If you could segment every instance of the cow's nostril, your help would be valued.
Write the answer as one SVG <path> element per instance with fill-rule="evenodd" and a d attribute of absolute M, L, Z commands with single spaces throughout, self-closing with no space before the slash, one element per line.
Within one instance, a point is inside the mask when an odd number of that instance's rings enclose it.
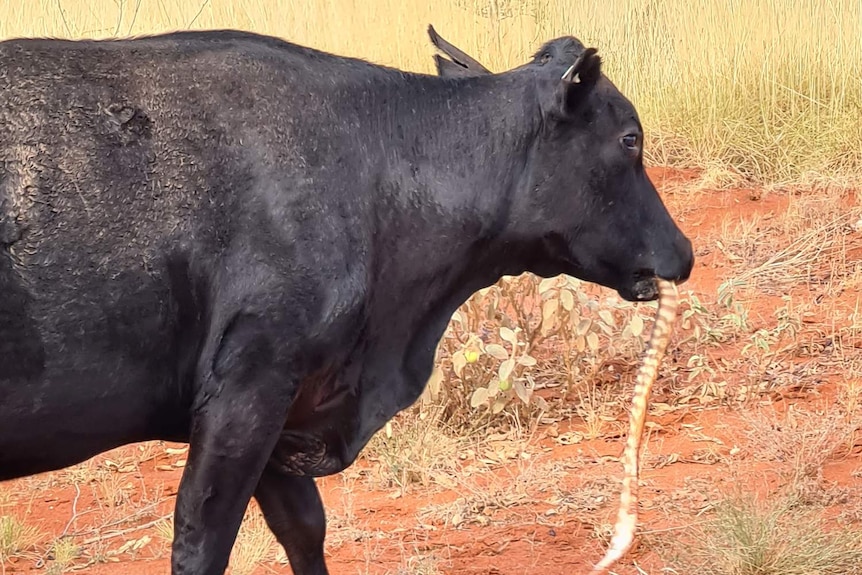
<path fill-rule="evenodd" d="M 689 279 L 694 263 L 694 254 L 689 243 L 687 249 L 684 247 L 662 259 L 658 264 L 655 271 L 655 275 L 663 279 L 670 280 L 679 283 L 683 283 Z"/>

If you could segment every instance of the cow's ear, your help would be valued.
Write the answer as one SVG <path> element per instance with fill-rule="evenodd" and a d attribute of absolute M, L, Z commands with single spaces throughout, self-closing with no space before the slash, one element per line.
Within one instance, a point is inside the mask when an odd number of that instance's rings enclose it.
<path fill-rule="evenodd" d="M 439 76 L 442 77 L 452 78 L 457 77 L 469 77 L 477 74 L 471 73 L 469 68 L 460 65 L 439 55 L 435 54 L 433 57 L 435 61 L 435 65 Z"/>
<path fill-rule="evenodd" d="M 580 54 L 576 60 L 565 72 L 560 79 L 557 92 L 557 102 L 560 107 L 560 112 L 563 117 L 571 117 L 586 99 L 590 92 L 595 86 L 601 75 L 601 59 L 595 48 L 587 48 Z"/>
<path fill-rule="evenodd" d="M 435 62 L 439 76 L 446 77 L 464 77 L 491 74 L 491 71 L 485 67 L 475 59 L 467 54 L 444 39 L 437 33 L 433 26 L 429 24 L 428 29 L 428 33 L 432 43 L 436 48 L 452 60 L 448 60 L 439 55 L 434 55 Z"/>

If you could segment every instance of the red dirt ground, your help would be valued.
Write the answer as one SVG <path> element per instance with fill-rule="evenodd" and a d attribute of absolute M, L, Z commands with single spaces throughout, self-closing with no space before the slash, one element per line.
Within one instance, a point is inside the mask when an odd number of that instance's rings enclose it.
<path fill-rule="evenodd" d="M 321 479 L 319 484 L 330 518 L 339 517 L 338 525 L 331 526 L 327 560 L 331 573 L 450 573 L 512 575 L 537 572 L 546 575 L 585 573 L 602 556 L 607 544 L 593 534 L 594 520 L 612 523 L 619 489 L 620 465 L 615 459 L 621 452 L 624 438 L 618 437 L 561 445 L 541 426 L 526 450 L 530 456 L 490 470 L 464 465 L 479 477 L 514 477 L 532 464 L 563 468 L 544 493 L 533 493 L 507 508 L 488 508 L 480 522 L 465 521 L 457 527 L 434 518 L 422 519 L 420 511 L 430 505 L 442 505 L 469 494 L 468 487 L 429 489 L 413 485 L 402 494 L 372 487 L 362 478 L 374 463 L 362 461 L 342 475 Z M 153 442 L 148 452 L 141 446 L 124 447 L 86 462 L 79 480 L 62 471 L 0 484 L 0 515 L 13 515 L 47 535 L 35 553 L 4 562 L 3 574 L 51 573 L 47 542 L 63 533 L 79 535 L 74 540 L 86 551 L 71 563 L 85 573 L 143 575 L 169 573 L 169 548 L 152 524 L 171 511 L 182 469 L 173 465 L 185 455 L 165 453 L 165 447 L 184 447 Z M 751 460 L 743 447 L 746 416 L 763 403 L 742 409 L 729 407 L 681 410 L 649 418 L 655 425 L 647 446 L 641 492 L 641 529 L 648 534 L 674 539 L 674 528 L 698 521 L 695 513 L 680 511 L 680 506 L 705 507 L 717 497 L 710 489 L 726 492 L 742 485 L 746 491 L 768 494 L 778 489 L 781 479 L 768 464 Z M 766 214 L 780 214 L 787 204 L 789 193 L 762 194 L 749 190 L 683 193 L 693 174 L 654 168 L 651 176 L 697 248 L 697 263 L 690 283 L 685 286 L 705 301 L 715 297 L 717 284 L 730 276 L 730 261 L 715 246 L 725 220 L 736 221 Z M 779 411 L 827 409 L 835 403 L 840 372 L 826 370 L 820 384 L 772 394 L 773 404 Z M 826 463 L 823 477 L 843 487 L 862 490 L 862 440 L 858 439 L 843 458 Z M 547 502 L 557 493 L 576 495 L 588 485 L 604 480 L 611 501 L 588 514 Z M 641 573 L 659 573 L 663 563 L 649 537 L 639 543 L 614 570 L 622 575 Z M 845 293 L 827 310 L 816 312 L 808 327 L 828 329 L 836 310 L 854 310 L 856 293 Z M 778 298 L 763 296 L 755 301 L 750 313 L 754 323 L 771 316 Z M 255 574 L 291 572 L 288 566 L 271 560 L 254 570 Z M 740 352 L 734 343 L 726 349 L 712 348 L 709 353 L 731 356 Z M 118 505 L 106 508 L 105 485 L 110 485 Z M 139 541 L 141 549 L 115 552 L 130 541 Z M 413 560 L 432 556 L 434 571 Z M 710 446 L 721 460 L 700 457 Z M 570 429 L 562 422 L 555 430 L 560 434 Z M 837 514 L 841 504 L 828 510 Z M 725 374 L 731 382 L 736 374 Z"/>

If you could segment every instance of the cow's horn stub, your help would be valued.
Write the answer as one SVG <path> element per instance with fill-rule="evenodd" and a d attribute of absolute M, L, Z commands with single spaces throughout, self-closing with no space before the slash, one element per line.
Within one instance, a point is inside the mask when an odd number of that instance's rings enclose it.
<path fill-rule="evenodd" d="M 570 66 L 566 71 L 561 78 L 561 80 L 575 83 L 579 83 L 580 79 L 578 75 L 574 73 L 576 63 Z"/>
<path fill-rule="evenodd" d="M 585 48 L 578 56 L 575 61 L 566 71 L 561 78 L 561 80 L 576 83 L 580 83 L 580 73 L 587 61 L 595 56 L 599 51 L 595 48 Z"/>

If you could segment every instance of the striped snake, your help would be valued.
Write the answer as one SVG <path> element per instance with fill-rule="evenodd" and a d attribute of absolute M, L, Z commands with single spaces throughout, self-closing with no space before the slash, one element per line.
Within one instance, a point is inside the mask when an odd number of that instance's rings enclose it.
<path fill-rule="evenodd" d="M 672 328 L 676 318 L 678 302 L 677 288 L 675 283 L 665 280 L 658 279 L 659 301 L 655 320 L 644 359 L 636 379 L 629 422 L 629 430 L 623 455 L 624 477 L 614 534 L 609 548 L 602 560 L 596 564 L 590 575 L 600 575 L 623 556 L 630 547 L 633 541 L 637 522 L 637 492 L 639 476 L 639 454 L 651 388 L 657 376 L 659 367 L 670 340 Z"/>

